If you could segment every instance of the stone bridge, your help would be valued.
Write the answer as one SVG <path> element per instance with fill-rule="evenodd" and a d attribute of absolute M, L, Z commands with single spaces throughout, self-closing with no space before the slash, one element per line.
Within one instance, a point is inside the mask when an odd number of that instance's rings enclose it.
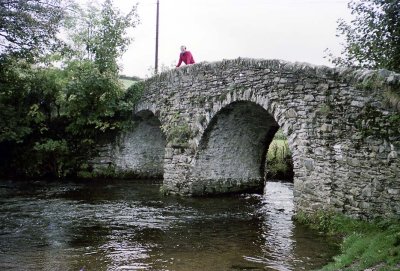
<path fill-rule="evenodd" d="M 281 128 L 287 137 L 294 165 L 294 194 L 296 210 L 311 212 L 321 209 L 327 209 L 358 217 L 400 216 L 400 86 L 400 75 L 384 70 L 371 71 L 365 70 L 337 69 L 300 63 L 292 63 L 276 60 L 239 59 L 211 63 L 202 63 L 162 73 L 145 81 L 144 95 L 134 110 L 134 128 L 120 136 L 114 143 L 105 147 L 98 161 L 111 165 L 121 171 L 129 171 L 145 177 L 163 176 L 163 192 L 182 195 L 201 195 L 236 192 L 261 189 L 264 185 L 264 173 L 267 149 L 276 131 Z"/>

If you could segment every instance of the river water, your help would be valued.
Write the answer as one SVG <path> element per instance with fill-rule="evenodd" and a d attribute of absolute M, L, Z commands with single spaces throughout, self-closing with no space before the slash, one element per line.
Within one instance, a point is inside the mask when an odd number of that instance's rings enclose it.
<path fill-rule="evenodd" d="M 170 196 L 164 197 L 159 193 L 160 183 L 153 181 L 132 181 L 53 182 L 22 182 L 0 181 L 0 270 L 77 270 L 95 271 L 108 270 L 295 270 L 308 270 L 317 269 L 327 263 L 340 250 L 334 241 L 291 220 L 293 213 L 293 202 L 292 183 L 267 182 L 264 195 L 254 194 L 246 194 L 206 198 L 183 198 Z"/>

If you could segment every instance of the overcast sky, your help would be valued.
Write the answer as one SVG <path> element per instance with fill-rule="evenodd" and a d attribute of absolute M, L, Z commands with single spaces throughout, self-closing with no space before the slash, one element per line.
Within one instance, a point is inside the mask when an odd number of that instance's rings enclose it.
<path fill-rule="evenodd" d="M 329 48 L 336 53 L 340 52 L 340 39 L 336 37 L 337 19 L 342 18 L 348 20 L 350 16 L 350 12 L 347 7 L 348 0 L 160 0 L 159 57 L 159 68 L 163 65 L 169 68 L 174 67 L 178 61 L 180 45 L 186 45 L 193 55 L 196 62 L 209 62 L 244 57 L 307 62 L 319 65 L 330 65 L 325 56 L 324 49 Z M 154 67 L 156 11 L 156 0 L 114 0 L 115 5 L 123 11 L 127 11 L 135 3 L 139 3 L 138 12 L 141 22 L 136 28 L 129 32 L 134 39 L 121 61 L 123 69 L 122 73 L 128 75 L 135 75 L 143 78 L 150 75 Z"/>

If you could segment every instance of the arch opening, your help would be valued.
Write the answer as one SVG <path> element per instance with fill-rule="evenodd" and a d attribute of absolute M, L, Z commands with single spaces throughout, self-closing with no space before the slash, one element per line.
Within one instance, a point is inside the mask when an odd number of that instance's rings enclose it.
<path fill-rule="evenodd" d="M 154 113 L 148 110 L 144 110 L 135 114 L 133 118 L 134 124 L 130 130 L 128 135 L 126 135 L 127 138 L 125 146 L 125 153 L 127 154 L 127 158 L 124 162 L 126 168 L 133 169 L 136 174 L 137 175 L 144 178 L 153 178 L 162 179 L 164 171 L 164 159 L 166 142 L 166 138 L 161 129 L 161 122 L 154 114 Z"/>
<path fill-rule="evenodd" d="M 96 160 L 96 171 L 113 170 L 116 176 L 114 177 L 152 179 L 162 179 L 164 172 L 164 158 L 166 142 L 166 138 L 161 129 L 161 122 L 150 110 L 144 110 L 135 114 L 132 119 L 132 125 L 124 131 L 116 135 L 110 140 L 112 143 L 105 144 L 101 147 L 99 156 Z"/>
<path fill-rule="evenodd" d="M 293 182 L 294 175 L 292 154 L 288 144 L 288 140 L 286 136 L 280 128 L 275 134 L 270 145 L 269 144 L 266 157 L 265 168 L 265 176 L 266 180 L 277 181 L 289 182 Z"/>
<path fill-rule="evenodd" d="M 267 150 L 275 135 L 279 128 L 279 125 L 274 118 L 261 106 L 252 102 L 241 101 L 232 103 L 220 110 L 212 119 L 202 135 L 195 158 L 191 175 L 192 183 L 191 191 L 193 195 L 199 195 L 221 193 L 230 193 L 248 191 L 257 191 L 262 192 L 265 184 L 265 167 Z"/>

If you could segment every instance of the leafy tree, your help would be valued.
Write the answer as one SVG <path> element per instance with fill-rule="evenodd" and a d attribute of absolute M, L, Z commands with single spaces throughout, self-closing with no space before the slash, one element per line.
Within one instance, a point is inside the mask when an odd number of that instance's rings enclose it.
<path fill-rule="evenodd" d="M 127 97 L 119 80 L 117 58 L 125 52 L 130 40 L 126 35 L 127 28 L 137 24 L 135 8 L 126 16 L 121 15 L 112 5 L 112 1 L 106 0 L 102 8 L 88 12 L 92 28 L 89 37 L 78 31 L 77 37 L 81 38 L 80 46 L 72 46 L 69 57 L 60 59 L 63 65 L 62 69 L 29 60 L 40 60 L 37 58 L 28 60 L 20 54 L 13 54 L 17 52 L 22 53 L 35 44 L 31 43 L 19 48 L 9 48 L 0 55 L 0 174 L 30 176 L 46 176 L 59 177 L 72 176 L 87 165 L 87 161 L 95 154 L 95 144 L 103 134 L 123 127 L 133 104 L 122 99 L 132 97 L 132 91 Z M 46 50 L 48 44 L 35 54 L 36 57 Z M 22 5 L 24 1 L 14 0 Z M 34 1 L 40 5 L 44 2 Z M 30 37 L 36 41 L 35 36 Z M 82 61 L 81 56 L 86 56 Z"/>
<path fill-rule="evenodd" d="M 15 175 L 35 175 L 48 170 L 50 164 L 54 164 L 57 160 L 48 159 L 41 153 L 36 145 L 40 144 L 50 138 L 61 139 L 63 134 L 61 130 L 55 127 L 59 117 L 58 110 L 60 103 L 60 97 L 62 86 L 65 82 L 62 79 L 60 70 L 47 68 L 38 68 L 24 60 L 3 56 L 0 60 L 0 150 L 1 154 L 0 165 L 8 169 L 8 174 Z"/>
<path fill-rule="evenodd" d="M 76 16 L 71 19 L 67 25 L 71 32 L 71 40 L 74 41 L 72 58 L 77 59 L 86 58 L 95 62 L 100 72 L 111 72 L 117 75 L 119 69 L 117 63 L 117 59 L 123 55 L 131 42 L 131 38 L 127 37 L 127 29 L 136 26 L 139 22 L 135 5 L 125 16 L 121 12 L 113 7 L 113 0 L 106 0 L 100 9 L 92 5 L 88 6 L 87 10 L 79 10 L 76 14 Z"/>
<path fill-rule="evenodd" d="M 110 119 L 112 119 L 118 106 L 119 99 L 123 96 L 122 86 L 118 78 L 109 73 L 102 73 L 95 63 L 88 61 L 77 61 L 72 63 L 67 67 L 66 71 L 71 79 L 65 87 L 66 101 L 64 107 L 63 114 L 71 119 L 71 124 L 66 128 L 73 133 L 78 134 L 84 132 L 88 135 L 102 131 L 103 132 L 109 129 L 115 129 Z"/>
<path fill-rule="evenodd" d="M 27 108 L 29 108 L 28 95 L 26 87 L 31 77 L 29 66 L 25 63 L 19 63 L 19 66 L 15 61 L 2 59 L 0 62 L 0 141 L 10 141 L 21 142 L 26 135 L 31 133 L 31 129 L 29 121 L 26 117 L 27 115 Z"/>
<path fill-rule="evenodd" d="M 35 55 L 40 54 L 59 43 L 56 37 L 67 7 L 70 2 L 59 0 L 0 0 L 0 53 L 22 53 L 26 55 Z"/>
<path fill-rule="evenodd" d="M 332 62 L 339 65 L 344 65 L 371 68 L 384 68 L 398 72 L 400 72 L 400 0 L 352 0 L 348 5 L 352 13 L 355 17 L 349 24 L 343 20 L 339 20 L 338 31 L 338 36 L 343 36 L 345 40 L 344 49 L 341 57 L 334 57 L 331 53 Z"/>
<path fill-rule="evenodd" d="M 84 15 L 84 20 L 74 20 L 77 24 L 72 29 L 78 29 L 72 37 L 75 42 L 75 50 L 71 60 L 67 61 L 65 71 L 71 79 L 65 87 L 66 102 L 62 111 L 70 120 L 65 130 L 70 136 L 71 147 L 77 155 L 77 167 L 93 154 L 95 142 L 105 133 L 122 128 L 123 124 L 120 120 L 122 116 L 120 107 L 124 92 L 119 78 L 117 60 L 126 50 L 131 40 L 126 35 L 127 28 L 134 27 L 138 23 L 135 5 L 127 15 L 122 15 L 118 10 L 114 8 L 112 0 L 106 0 L 100 10 L 90 6 L 86 12 L 81 10 Z M 79 60 L 81 56 L 86 56 L 84 60 Z"/>
<path fill-rule="evenodd" d="M 112 0 L 106 0 L 101 11 L 99 28 L 95 32 L 91 49 L 95 56 L 95 63 L 98 65 L 100 72 L 109 71 L 117 74 L 118 70 L 118 66 L 116 62 L 117 58 L 121 56 L 127 49 L 131 41 L 132 40 L 126 37 L 126 31 L 128 27 L 133 27 L 137 24 L 136 7 L 135 5 L 130 12 L 126 16 L 122 16 L 118 11 L 112 8 Z"/>

